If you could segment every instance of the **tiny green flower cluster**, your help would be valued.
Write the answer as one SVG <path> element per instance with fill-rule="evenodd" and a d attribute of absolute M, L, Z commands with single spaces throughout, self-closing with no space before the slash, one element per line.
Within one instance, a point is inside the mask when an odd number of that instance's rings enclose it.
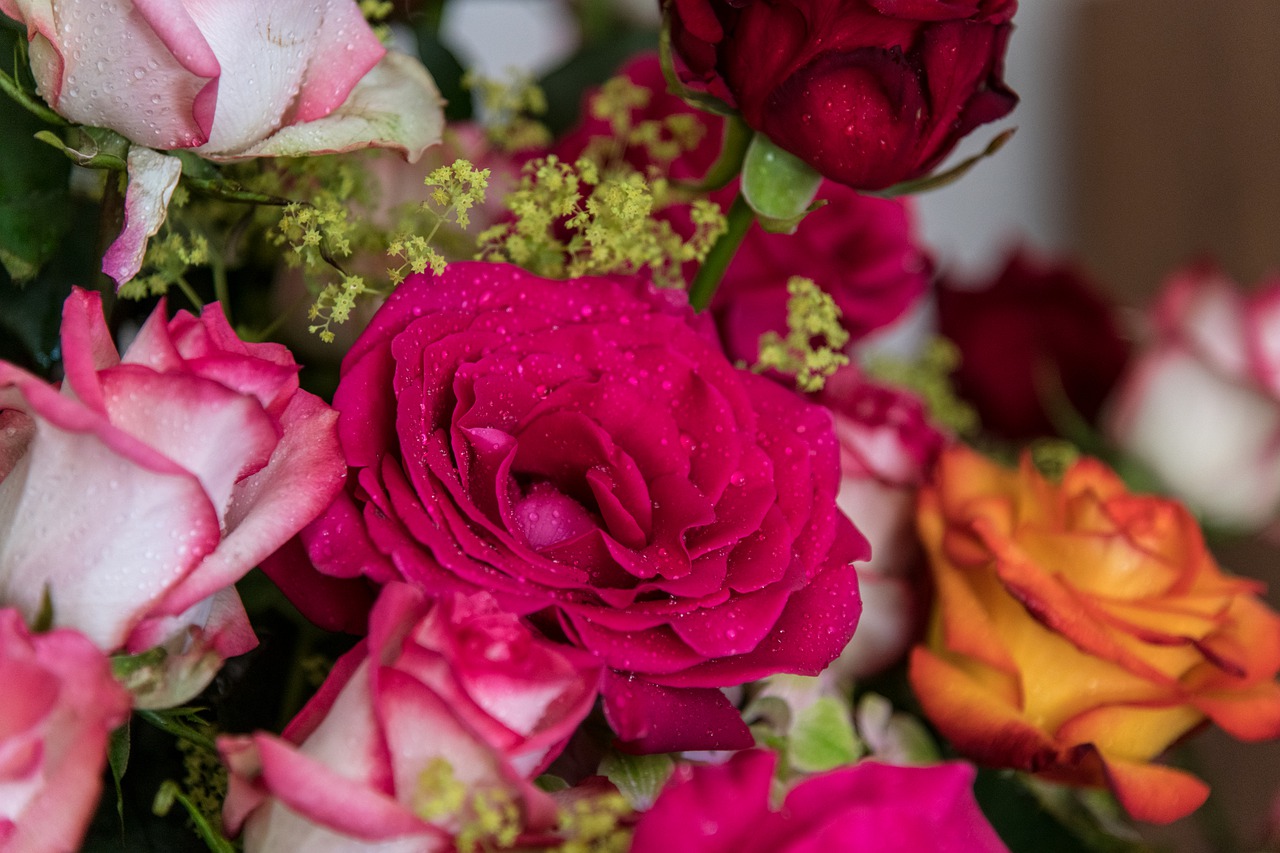
<path fill-rule="evenodd" d="M 603 174 L 597 162 L 584 157 L 571 165 L 552 155 L 526 164 L 519 187 L 507 196 L 506 204 L 514 215 L 513 221 L 497 224 L 479 235 L 479 259 L 513 263 L 536 274 L 553 278 L 648 272 L 658 286 L 683 287 L 682 265 L 692 261 L 701 262 L 726 226 L 717 206 L 706 200 L 695 201 L 691 209 L 696 231 L 687 241 L 674 231 L 670 223 L 655 217 L 655 189 L 653 183 L 634 170 Z"/>
<path fill-rule="evenodd" d="M 502 789 L 486 788 L 469 792 L 466 784 L 457 779 L 449 762 L 441 756 L 431 760 L 419 776 L 415 812 L 426 821 L 456 830 L 455 847 L 461 853 L 513 847 L 520 833 L 521 825 L 520 811 L 511 794 Z"/>
<path fill-rule="evenodd" d="M 933 339 L 918 358 L 910 361 L 883 356 L 873 357 L 864 367 L 867 374 L 875 380 L 906 389 L 921 398 L 934 422 L 949 429 L 958 435 L 967 436 L 975 434 L 980 426 L 976 411 L 957 396 L 950 377 L 960 362 L 960 354 L 955 345 L 945 338 L 938 337 Z"/>
<path fill-rule="evenodd" d="M 470 71 L 462 77 L 462 86 L 476 93 L 489 142 L 500 150 L 511 153 L 546 147 L 552 139 L 549 129 L 534 117 L 546 114 L 547 102 L 543 90 L 527 75 L 517 75 L 507 82 L 482 77 Z"/>
<path fill-rule="evenodd" d="M 409 272 L 423 273 L 429 266 L 437 276 L 445 270 L 446 258 L 430 244 L 442 226 L 451 220 L 463 231 L 470 226 L 469 210 L 476 205 L 484 202 L 491 173 L 489 169 L 478 169 L 466 159 L 460 159 L 448 166 L 442 166 L 428 175 L 424 182 L 431 191 L 427 201 L 420 205 L 420 211 L 435 220 L 430 232 L 424 236 L 416 233 L 402 233 L 392 240 L 386 251 L 390 256 L 400 258 L 403 262 L 399 267 L 387 270 L 392 283 L 399 284 Z"/>
<path fill-rule="evenodd" d="M 842 313 L 830 295 L 821 290 L 812 280 L 796 276 L 788 281 L 787 335 L 783 337 L 772 330 L 760 336 L 758 361 L 754 369 L 758 372 L 770 370 L 794 376 L 797 387 L 803 392 L 816 392 L 824 387 L 826 379 L 850 361 L 843 351 L 850 337 L 840 322 Z"/>

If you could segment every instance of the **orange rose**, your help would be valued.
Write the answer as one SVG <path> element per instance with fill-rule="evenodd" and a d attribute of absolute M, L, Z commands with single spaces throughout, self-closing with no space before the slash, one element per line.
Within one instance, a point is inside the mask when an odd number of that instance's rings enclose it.
<path fill-rule="evenodd" d="M 1154 497 L 1132 495 L 1111 471 L 1094 459 L 1077 461 L 1056 485 L 1040 475 L 1025 456 L 1019 470 L 1008 470 L 959 446 L 942 455 L 933 484 L 922 491 L 918 519 L 938 595 L 928 636 L 912 654 L 910 679 L 928 717 L 959 751 L 984 764 L 1022 769 L 1056 782 L 1109 787 L 1134 818 L 1164 824 L 1194 811 L 1209 794 L 1205 783 L 1186 773 L 1149 762 L 1207 718 L 1240 739 L 1259 740 L 1280 735 L 1280 687 L 1273 679 L 1280 666 L 1280 618 L 1256 598 L 1259 583 L 1224 575 L 1206 549 L 1199 527 L 1181 504 Z"/>

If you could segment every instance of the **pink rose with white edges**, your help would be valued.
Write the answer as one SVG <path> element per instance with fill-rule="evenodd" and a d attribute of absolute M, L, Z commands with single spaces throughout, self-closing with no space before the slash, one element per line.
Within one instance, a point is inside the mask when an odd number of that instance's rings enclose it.
<path fill-rule="evenodd" d="M 694 317 L 681 292 L 661 291 L 633 278 L 543 279 L 506 264 L 456 263 L 439 276 L 410 276 L 390 297 L 346 356 L 335 397 L 341 442 L 352 470 L 346 491 L 302 537 L 319 571 L 334 577 L 406 580 L 426 590 L 489 590 L 510 611 L 530 615 L 547 634 L 595 653 L 610 669 L 604 684 L 605 711 L 619 736 L 641 751 L 743 747 L 754 742 L 738 712 L 720 690 L 778 672 L 816 674 L 840 653 L 854 631 L 860 610 L 854 561 L 867 558 L 866 541 L 836 507 L 839 449 L 828 412 L 762 377 L 732 367 L 707 323 Z M 292 592 L 304 600 L 316 591 L 305 583 Z"/>
<path fill-rule="evenodd" d="M 111 128 L 137 144 L 158 150 L 188 148 L 212 158 L 295 154 L 387 143 L 414 155 L 440 135 L 439 98 L 429 77 L 414 60 L 386 51 L 365 21 L 355 0 L 219 0 L 0 0 L 0 11 L 27 26 L 32 71 L 40 95 L 60 114 L 74 123 Z M 389 84 L 411 99 L 400 105 L 397 118 L 377 117 L 368 108 L 386 99 L 372 90 Z"/>
<path fill-rule="evenodd" d="M 121 285 L 138 274 L 148 241 L 164 222 L 167 206 L 181 174 L 181 161 L 150 150 L 189 149 L 212 160 L 338 152 L 373 146 L 397 149 L 412 161 L 440 138 L 444 122 L 441 96 L 419 60 L 384 49 L 353 0 L 218 0 L 0 0 L 0 12 L 26 25 L 32 71 L 38 91 L 54 110 L 73 123 L 110 128 L 135 143 L 126 157 L 129 179 L 123 231 L 104 257 L 103 271 Z"/>
<path fill-rule="evenodd" d="M 122 357 L 110 339 L 98 294 L 77 289 L 64 304 L 61 339 L 66 377 L 60 389 L 8 363 L 0 362 L 0 602 L 34 619 L 48 598 L 56 625 L 79 629 L 104 651 L 135 653 L 164 645 L 170 669 L 146 688 L 141 704 L 166 705 L 182 702 L 204 686 L 225 657 L 242 653 L 256 643 L 232 585 L 324 509 L 343 482 L 343 466 L 334 428 L 336 415 L 321 399 L 298 389 L 297 366 L 284 346 L 241 342 L 215 304 L 197 317 L 181 311 L 170 320 L 158 306 Z"/>
<path fill-rule="evenodd" d="M 113 678 L 109 661 L 87 638 L 72 630 L 56 630 L 41 634 L 31 634 L 17 610 L 4 609 L 0 611 L 0 745 L 0 849 L 14 853 L 64 853 L 78 849 L 100 797 L 109 733 L 129 718 L 130 696 Z"/>
<path fill-rule="evenodd" d="M 947 438 L 929 422 L 923 403 L 908 393 L 870 381 L 853 368 L 846 368 L 830 378 L 820 399 L 834 414 L 836 434 L 840 441 L 841 485 L 837 500 L 841 509 L 857 522 L 871 544 L 872 557 L 859 571 L 864 612 L 856 634 L 831 669 L 833 675 L 858 679 L 878 673 L 900 660 L 917 637 L 928 609 L 923 584 L 923 556 L 915 530 L 915 504 L 917 491 L 926 481 Z"/>
<path fill-rule="evenodd" d="M 1248 295 L 1213 265 L 1199 264 L 1171 276 L 1151 311 L 1151 338 L 1140 350 L 1114 393 L 1105 423 L 1110 436 L 1123 450 L 1150 468 L 1168 490 L 1211 523 L 1243 529 L 1259 529 L 1280 514 L 1280 278 L 1272 278 Z"/>
<path fill-rule="evenodd" d="M 775 753 L 749 749 L 718 766 L 679 766 L 651 809 L 639 818 L 631 848 L 632 853 L 668 853 L 676 839 L 681 853 L 808 853 L 812 851 L 857 851 L 861 853 L 903 853 L 908 850 L 941 853 L 1007 853 L 1007 849 L 980 810 L 972 792 L 974 767 L 959 763 L 902 767 L 866 761 L 808 778 L 790 789 L 778 810 L 771 806 Z"/>
<path fill-rule="evenodd" d="M 452 838 L 475 821 L 475 803 L 512 804 L 521 831 L 539 833 L 555 827 L 556 803 L 531 783 L 555 758 L 594 703 L 601 668 L 591 655 L 541 639 L 516 617 L 501 611 L 490 595 L 449 595 L 435 602 L 403 583 L 386 585 L 370 617 L 368 638 L 338 661 L 324 685 L 279 738 L 267 733 L 219 738 L 219 747 L 232 776 L 223 817 L 229 832 L 245 831 L 245 850 L 452 851 Z M 467 793 L 452 809 L 434 810 L 428 805 L 440 789 L 431 782 L 452 777 Z"/>

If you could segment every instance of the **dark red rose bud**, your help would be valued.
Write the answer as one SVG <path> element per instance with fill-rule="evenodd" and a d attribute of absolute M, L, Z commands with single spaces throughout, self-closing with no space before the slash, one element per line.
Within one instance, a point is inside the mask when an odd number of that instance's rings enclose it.
<path fill-rule="evenodd" d="M 951 152 L 958 140 L 980 125 L 1002 118 L 1017 104 L 1017 96 L 1002 82 L 1003 58 L 1016 4 L 1013 0 L 769 0 L 681 0 L 668 5 L 678 73 L 686 85 L 721 98 L 739 110 L 747 123 L 833 180 L 861 190 L 878 190 L 927 174 Z"/>

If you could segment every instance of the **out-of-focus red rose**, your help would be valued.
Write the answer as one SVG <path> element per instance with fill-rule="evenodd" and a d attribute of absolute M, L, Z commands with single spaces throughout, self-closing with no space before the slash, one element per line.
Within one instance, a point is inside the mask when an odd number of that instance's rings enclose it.
<path fill-rule="evenodd" d="M 1073 409 L 1092 421 L 1124 369 L 1131 346 L 1121 334 L 1112 307 L 1080 271 L 1069 264 L 1043 261 L 1021 251 L 1014 253 L 996 278 L 982 287 L 960 286 L 944 280 L 937 289 L 939 331 L 957 345 L 962 361 L 954 376 L 958 392 L 978 410 L 984 429 L 1008 439 L 1021 440 L 1057 433 L 1045 406 L 1046 394 L 1059 393 L 1054 385 L 1059 383 Z"/>
<path fill-rule="evenodd" d="M 1107 417 L 1107 431 L 1120 447 L 1150 467 L 1169 490 L 1213 523 L 1245 530 L 1257 529 L 1280 516 L 1280 276 L 1266 280 L 1254 294 L 1248 294 L 1211 264 L 1198 264 L 1171 276 L 1151 313 L 1152 335 L 1117 390 Z"/>
<path fill-rule="evenodd" d="M 197 317 L 181 311 L 170 320 L 159 305 L 121 357 L 110 338 L 98 294 L 77 289 L 64 305 L 61 337 L 66 377 L 60 390 L 13 366 L 0 362 L 0 414 L 11 427 L 0 432 L 0 602 L 35 618 L 48 598 L 55 625 L 79 629 L 103 650 L 136 653 L 162 645 L 169 651 L 161 683 L 149 686 L 146 706 L 181 703 L 204 687 L 224 658 L 247 650 L 256 642 L 232 585 L 319 514 L 341 487 L 344 472 L 332 408 L 298 387 L 297 364 L 284 346 L 241 342 L 216 304 Z"/>
<path fill-rule="evenodd" d="M 63 853 L 78 849 L 101 792 L 109 732 L 129 719 L 129 694 L 114 681 L 108 659 L 85 636 L 66 628 L 32 635 L 15 609 L 0 609 L 0 683 L 4 692 L 0 705 L 0 849 L 14 853 Z"/>
<path fill-rule="evenodd" d="M 232 774 L 223 816 L 231 832 L 245 831 L 246 850 L 445 851 L 459 832 L 476 824 L 478 810 L 507 810 L 519 830 L 542 831 L 554 825 L 555 804 L 530 781 L 553 760 L 594 703 L 601 666 L 588 654 L 545 641 L 484 594 L 467 597 L 450 595 L 434 602 L 405 584 L 387 585 L 371 614 L 368 639 L 339 660 L 323 686 L 280 738 L 267 733 L 221 738 L 218 745 Z"/>
<path fill-rule="evenodd" d="M 921 401 L 901 390 L 872 383 L 852 367 L 843 369 L 828 380 L 820 399 L 832 412 L 841 449 L 841 484 L 837 504 L 851 518 L 855 518 L 871 544 L 872 559 L 858 570 L 864 611 L 853 638 L 829 671 L 841 679 L 861 679 L 877 673 L 899 661 L 917 638 L 927 615 L 923 557 L 914 523 L 917 492 L 925 485 L 947 438 L 929 422 Z"/>
<path fill-rule="evenodd" d="M 340 437 L 352 469 L 349 491 L 303 536 L 321 572 L 385 580 L 402 577 L 425 589 L 488 589 L 512 611 L 532 615 L 546 631 L 595 653 L 614 671 L 605 686 L 606 710 L 619 735 L 643 749 L 736 748 L 752 742 L 740 716 L 718 689 L 782 671 L 815 674 L 835 658 L 852 634 L 860 610 L 852 561 L 866 558 L 866 541 L 837 509 L 838 449 L 828 413 L 766 379 L 731 367 L 707 325 L 698 329 L 681 293 L 652 289 L 636 279 L 589 278 L 550 282 L 504 264 L 454 263 L 440 277 L 412 276 L 393 294 L 349 353 L 335 398 Z"/>
<path fill-rule="evenodd" d="M 679 766 L 651 809 L 641 816 L 633 838 L 632 853 L 666 853 L 676 844 L 686 853 L 804 853 L 808 851 L 845 850 L 866 853 L 900 853 L 904 851 L 935 851 L 939 853 L 1005 853 L 1005 847 L 978 807 L 972 793 L 973 767 L 959 763 L 930 766 L 901 767 L 865 761 L 804 780 L 789 791 L 779 811 L 769 805 L 776 754 L 751 749 L 718 766 Z"/>
<path fill-rule="evenodd" d="M 673 0 L 667 5 L 680 76 L 685 83 L 721 99 L 740 111 L 746 123 L 832 180 L 863 190 L 881 189 L 926 174 L 952 150 L 959 139 L 977 127 L 1005 116 L 1015 105 L 1018 97 L 1003 83 L 1003 57 L 1017 3 L 931 0 Z"/>
<path fill-rule="evenodd" d="M 712 306 L 729 357 L 753 363 L 758 359 L 759 337 L 768 330 L 786 335 L 788 284 L 791 275 L 810 278 L 832 297 L 842 313 L 842 323 L 854 341 L 899 319 L 924 296 L 933 270 L 930 261 L 915 239 L 911 206 L 903 201 L 867 197 L 832 182 L 825 182 L 818 195 L 829 203 L 805 217 L 793 235 L 771 234 L 754 225 L 728 268 Z"/>

